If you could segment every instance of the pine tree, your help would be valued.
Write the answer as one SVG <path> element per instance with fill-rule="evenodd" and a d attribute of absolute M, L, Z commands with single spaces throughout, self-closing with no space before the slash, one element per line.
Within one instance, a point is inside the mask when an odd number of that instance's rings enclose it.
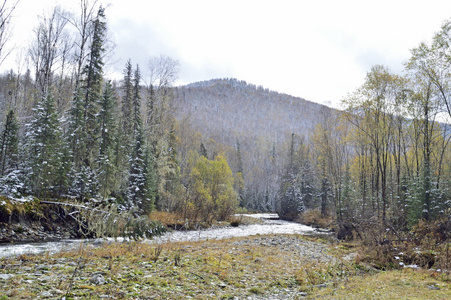
<path fill-rule="evenodd" d="M 81 73 L 80 86 L 77 86 L 74 96 L 70 112 L 68 138 L 70 145 L 70 154 L 72 158 L 72 168 L 70 172 L 72 178 L 71 193 L 76 196 L 82 199 L 96 195 L 98 191 L 98 178 L 96 172 L 96 163 L 99 155 L 100 147 L 100 123 L 98 118 L 102 99 L 103 69 L 103 55 L 105 51 L 104 46 L 106 34 L 106 27 L 104 9 L 100 7 L 95 20 L 93 20 L 93 27 L 92 40 L 87 62 Z"/>
<path fill-rule="evenodd" d="M 114 112 L 116 105 L 116 101 L 113 87 L 110 81 L 107 81 L 105 85 L 100 105 L 99 119 L 100 123 L 100 146 L 98 160 L 97 164 L 98 166 L 97 172 L 99 179 L 100 194 L 105 200 L 116 188 L 116 165 L 114 164 L 115 160 L 115 145 L 116 125 Z"/>
<path fill-rule="evenodd" d="M 131 159 L 131 165 L 129 177 L 129 182 L 127 194 L 127 209 L 139 208 L 142 213 L 142 208 L 147 204 L 145 203 L 150 201 L 148 192 L 147 187 L 147 174 L 145 173 L 146 167 L 145 153 L 144 148 L 142 130 L 138 129 L 137 135 Z"/>
<path fill-rule="evenodd" d="M 17 169 L 18 159 L 18 147 L 19 143 L 18 132 L 18 125 L 16 117 L 14 111 L 10 110 L 7 116 L 4 129 L 1 134 L 0 139 L 0 177 L 5 175 L 14 170 Z"/>
<path fill-rule="evenodd" d="M 130 58 L 126 64 L 124 72 L 124 76 L 122 90 L 123 88 L 122 104 L 121 109 L 122 107 L 122 130 L 124 134 L 124 144 L 127 145 L 127 152 L 129 156 L 129 147 L 132 143 L 133 127 L 133 123 L 131 122 L 133 114 L 133 109 L 132 105 L 133 99 L 133 86 L 132 77 L 133 73 L 132 66 Z"/>
<path fill-rule="evenodd" d="M 29 126 L 27 135 L 29 156 L 28 160 L 29 164 L 29 171 L 28 175 L 29 189 L 37 196 L 50 194 L 51 191 L 54 191 L 57 180 L 58 170 L 61 166 L 61 134 L 60 125 L 56 111 L 53 95 L 49 94 L 40 100 L 34 110 L 34 117 Z"/>
<path fill-rule="evenodd" d="M 293 219 L 301 212 L 305 209 L 305 204 L 302 196 L 301 187 L 298 177 L 299 171 L 299 166 L 295 156 L 294 138 L 294 134 L 292 134 L 288 163 L 286 167 L 285 175 L 282 178 L 281 184 L 278 197 L 279 198 L 277 210 L 280 216 L 281 217 L 287 219 Z"/>
<path fill-rule="evenodd" d="M 133 115 L 132 113 L 133 121 L 133 138 L 136 139 L 138 132 L 142 130 L 141 109 L 141 103 L 140 86 L 141 76 L 139 67 L 138 64 L 134 73 L 133 84 L 133 94 L 132 99 Z"/>

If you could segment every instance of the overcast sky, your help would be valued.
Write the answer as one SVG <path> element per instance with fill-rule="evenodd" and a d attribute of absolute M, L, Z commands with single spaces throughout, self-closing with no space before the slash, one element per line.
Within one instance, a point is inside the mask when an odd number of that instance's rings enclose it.
<path fill-rule="evenodd" d="M 111 4 L 106 10 L 109 32 L 116 45 L 109 72 L 121 73 L 128 58 L 139 64 L 144 73 L 149 58 L 161 55 L 168 56 L 180 62 L 179 84 L 218 78 L 233 77 L 280 92 L 337 107 L 341 99 L 361 85 L 367 72 L 374 64 L 382 64 L 399 73 L 403 71 L 403 63 L 410 57 L 410 50 L 423 41 L 429 42 L 444 20 L 451 19 L 451 0 L 410 1 L 384 0 L 375 1 L 327 0 L 322 1 L 286 0 L 261 1 L 241 0 L 178 0 L 104 0 L 104 4 Z M 80 0 L 20 0 L 13 19 L 15 42 L 18 46 L 26 47 L 38 22 L 37 16 L 57 3 L 66 8 L 77 9 Z M 13 65 L 14 55 L 1 68 L 6 68 Z"/>

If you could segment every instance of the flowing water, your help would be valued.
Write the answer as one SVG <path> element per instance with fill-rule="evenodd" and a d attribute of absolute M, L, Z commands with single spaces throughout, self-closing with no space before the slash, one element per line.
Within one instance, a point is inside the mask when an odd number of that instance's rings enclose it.
<path fill-rule="evenodd" d="M 253 214 L 251 215 L 242 215 L 250 217 L 258 218 L 264 221 L 263 224 L 247 225 L 242 225 L 238 227 L 227 227 L 215 228 L 187 231 L 172 231 L 151 240 L 145 240 L 149 243 L 159 243 L 185 241 L 212 240 L 213 239 L 225 239 L 227 238 L 269 234 L 311 234 L 317 231 L 312 227 L 288 221 L 279 220 L 277 214 Z M 55 253 L 64 250 L 68 250 L 75 249 L 83 243 L 86 245 L 101 246 L 104 240 L 97 239 L 95 240 L 63 240 L 55 242 L 30 243 L 22 244 L 8 244 L 0 245 L 0 257 L 4 257 L 25 254 L 37 254 L 46 252 Z"/>

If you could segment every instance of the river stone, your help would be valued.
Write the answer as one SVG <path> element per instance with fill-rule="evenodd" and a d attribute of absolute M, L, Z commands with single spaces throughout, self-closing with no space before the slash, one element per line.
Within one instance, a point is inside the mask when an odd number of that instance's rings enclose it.
<path fill-rule="evenodd" d="M 223 289 L 227 287 L 227 284 L 223 283 L 219 283 L 218 286 L 219 287 Z"/>
<path fill-rule="evenodd" d="M 0 280 L 7 280 L 13 277 L 15 275 L 11 274 L 0 274 Z"/>
<path fill-rule="evenodd" d="M 37 265 L 35 269 L 38 270 L 49 270 L 50 268 L 50 266 L 45 264 L 39 264 L 41 265 Z"/>
<path fill-rule="evenodd" d="M 53 276 L 43 276 L 38 279 L 42 282 L 45 282 L 50 281 L 54 279 Z"/>
<path fill-rule="evenodd" d="M 104 276 L 100 274 L 96 274 L 94 275 L 90 278 L 90 282 L 96 285 L 101 285 L 105 284 L 106 281 L 105 280 Z"/>
<path fill-rule="evenodd" d="M 53 297 L 52 293 L 48 291 L 44 291 L 40 293 L 40 297 L 44 298 L 48 298 Z"/>
<path fill-rule="evenodd" d="M 61 290 L 54 288 L 51 290 L 53 293 L 60 294 L 64 294 L 65 292 Z"/>

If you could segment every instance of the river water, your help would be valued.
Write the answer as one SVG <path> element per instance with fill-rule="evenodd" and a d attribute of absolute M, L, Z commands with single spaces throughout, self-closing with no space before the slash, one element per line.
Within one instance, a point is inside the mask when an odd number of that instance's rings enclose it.
<path fill-rule="evenodd" d="M 173 231 L 152 239 L 143 241 L 149 243 L 160 243 L 184 241 L 213 240 L 211 239 L 225 239 L 227 238 L 269 234 L 312 234 L 317 231 L 312 227 L 288 221 L 279 220 L 277 214 L 251 214 L 246 216 L 260 219 L 264 221 L 263 224 L 247 225 L 241 225 L 237 227 L 226 227 L 187 231 Z M 97 240 L 63 240 L 55 242 L 32 243 L 20 244 L 10 244 L 0 245 L 0 257 L 4 257 L 24 254 L 55 253 L 64 250 L 69 250 L 78 248 L 81 244 L 97 246 L 101 246 L 104 240 L 95 239 Z"/>

